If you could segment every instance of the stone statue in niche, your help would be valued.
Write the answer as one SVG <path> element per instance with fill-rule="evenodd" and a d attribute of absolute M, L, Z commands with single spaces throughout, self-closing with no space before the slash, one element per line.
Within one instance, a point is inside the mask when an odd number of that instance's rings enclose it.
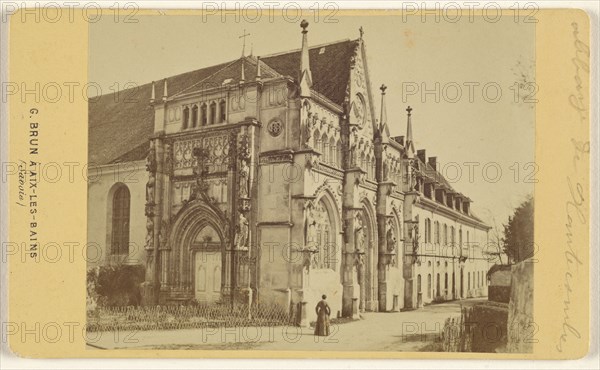
<path fill-rule="evenodd" d="M 394 231 L 393 223 L 390 219 L 387 223 L 386 237 L 386 241 L 387 249 L 388 253 L 392 253 L 396 251 L 397 240 Z"/>
<path fill-rule="evenodd" d="M 241 250 L 248 250 L 248 243 L 249 223 L 243 212 L 240 212 L 239 215 L 238 222 L 235 239 L 235 243 L 236 249 Z"/>
<path fill-rule="evenodd" d="M 355 218 L 355 223 L 354 227 L 355 233 L 355 246 L 358 251 L 363 252 L 364 252 L 365 248 L 365 236 L 366 238 L 363 222 L 359 212 L 357 212 Z"/>
<path fill-rule="evenodd" d="M 201 147 L 195 147 L 192 152 L 197 159 L 197 167 L 193 169 L 193 173 L 196 177 L 196 181 L 190 195 L 190 200 L 200 199 L 202 197 L 206 200 L 208 200 L 208 196 L 207 193 L 209 186 L 205 178 L 208 173 L 208 167 L 207 162 L 209 154 L 207 150 Z"/>
<path fill-rule="evenodd" d="M 154 234 L 154 222 L 152 218 L 153 217 L 147 217 L 146 230 L 145 249 L 150 250 L 154 249 L 153 248 Z"/>
<path fill-rule="evenodd" d="M 304 129 L 304 142 L 305 146 L 310 146 L 310 140 L 312 136 L 312 119 L 311 105 L 306 100 L 303 104 L 301 114 L 301 119 Z"/>
<path fill-rule="evenodd" d="M 383 165 L 383 180 L 386 181 L 388 180 L 389 176 L 389 168 L 388 161 L 385 161 Z"/>
<path fill-rule="evenodd" d="M 249 179 L 250 169 L 248 165 L 248 161 L 245 159 L 240 160 L 239 183 L 239 196 L 243 198 L 248 198 L 249 194 Z"/>
<path fill-rule="evenodd" d="M 167 175 L 172 176 L 173 172 L 173 156 L 171 146 L 170 144 L 166 144 L 165 149 L 165 168 L 164 170 Z"/>
<path fill-rule="evenodd" d="M 304 231 L 305 235 L 305 247 L 310 248 L 315 247 L 317 237 L 316 220 L 314 214 L 314 207 L 312 202 L 308 202 L 305 208 L 305 227 Z"/>
<path fill-rule="evenodd" d="M 418 223 L 419 221 L 418 216 L 413 224 L 412 235 L 413 251 L 413 255 L 417 255 L 419 247 L 419 237 L 420 239 L 419 230 L 419 225 Z"/>
<path fill-rule="evenodd" d="M 148 181 L 146 185 L 146 201 L 147 205 L 153 205 L 154 203 L 154 196 L 155 178 L 155 174 L 154 172 L 150 172 Z"/>
<path fill-rule="evenodd" d="M 357 276 L 359 285 L 360 283 L 361 285 L 364 277 L 364 267 L 365 263 L 364 258 L 364 252 L 357 249 L 355 252 L 355 264 L 357 271 Z"/>
<path fill-rule="evenodd" d="M 419 171 L 419 168 L 418 159 L 414 158 L 416 159 L 411 160 L 409 164 L 410 176 L 410 191 L 417 190 L 418 190 L 418 182 L 417 175 Z"/>
<path fill-rule="evenodd" d="M 147 171 L 152 173 L 156 171 L 157 166 L 156 159 L 156 150 L 153 142 L 151 140 L 150 142 L 150 146 L 149 151 L 146 158 L 146 169 Z"/>

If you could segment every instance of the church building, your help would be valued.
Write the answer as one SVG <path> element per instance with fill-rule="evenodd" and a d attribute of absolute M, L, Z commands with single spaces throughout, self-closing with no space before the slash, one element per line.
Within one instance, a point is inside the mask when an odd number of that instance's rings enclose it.
<path fill-rule="evenodd" d="M 101 95 L 89 104 L 88 267 L 113 264 L 139 264 L 145 266 L 145 281 L 140 288 L 144 304 L 184 304 L 188 302 L 274 303 L 287 307 L 306 307 L 306 322 L 314 320 L 313 308 L 324 293 L 335 316 L 356 317 L 360 311 L 394 311 L 416 309 L 431 302 L 487 295 L 488 260 L 484 252 L 490 228 L 471 211 L 471 199 L 453 188 L 438 170 L 436 159 L 415 148 L 412 121 L 418 114 L 407 107 L 407 117 L 386 117 L 386 85 L 372 89 L 362 28 L 358 39 L 308 46 L 308 22 L 301 21 L 301 49 L 260 57 L 242 55 L 236 60 L 174 76 L 115 94 Z M 406 136 L 390 137 L 389 125 L 397 126 L 406 124 Z M 375 98 L 382 102 L 379 113 L 374 107 Z"/>

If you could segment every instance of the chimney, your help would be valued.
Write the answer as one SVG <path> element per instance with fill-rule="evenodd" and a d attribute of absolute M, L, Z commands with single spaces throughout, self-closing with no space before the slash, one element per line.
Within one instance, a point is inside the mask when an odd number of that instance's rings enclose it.
<path fill-rule="evenodd" d="M 427 163 L 426 156 L 426 150 L 424 149 L 419 149 L 421 150 L 417 150 L 417 156 L 423 163 Z"/>
<path fill-rule="evenodd" d="M 309 51 L 307 37 L 307 28 L 309 24 L 306 20 L 302 20 L 300 26 L 302 29 L 302 46 L 301 50 L 300 71 L 300 76 L 299 80 L 300 88 L 300 97 L 310 97 L 310 88 L 312 85 L 312 77 L 310 68 Z"/>
<path fill-rule="evenodd" d="M 429 157 L 428 160 L 429 165 L 433 168 L 433 170 L 437 171 L 437 157 Z"/>

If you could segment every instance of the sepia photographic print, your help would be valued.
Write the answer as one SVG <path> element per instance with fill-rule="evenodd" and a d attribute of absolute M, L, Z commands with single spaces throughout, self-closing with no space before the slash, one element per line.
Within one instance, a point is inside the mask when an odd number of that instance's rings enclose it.
<path fill-rule="evenodd" d="M 537 330 L 534 320 L 533 280 L 537 249 L 533 241 L 534 186 L 538 169 L 534 161 L 536 105 L 536 24 L 528 15 L 495 18 L 488 14 L 449 20 L 437 15 L 339 13 L 259 19 L 207 17 L 197 14 L 164 15 L 157 11 L 132 23 L 103 20 L 89 25 L 89 80 L 97 83 L 97 95 L 88 101 L 87 268 L 86 324 L 88 349 L 185 349 L 208 350 L 448 352 L 531 353 Z"/>

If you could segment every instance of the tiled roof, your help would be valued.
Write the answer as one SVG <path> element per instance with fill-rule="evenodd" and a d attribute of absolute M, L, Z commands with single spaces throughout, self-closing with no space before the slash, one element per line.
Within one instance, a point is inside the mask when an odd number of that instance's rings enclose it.
<path fill-rule="evenodd" d="M 98 165 L 124 161 L 144 159 L 147 150 L 143 150 L 154 130 L 154 117 L 153 108 L 149 106 L 151 91 L 151 82 L 134 88 L 90 99 L 88 106 L 89 137 L 88 146 L 88 162 L 93 165 Z M 351 59 L 358 41 L 345 40 L 324 45 L 312 47 L 309 52 L 313 85 L 312 88 L 335 103 L 341 105 L 344 99 L 350 73 Z M 193 90 L 197 87 L 202 88 L 203 83 L 212 86 L 220 84 L 227 78 L 232 78 L 237 83 L 241 74 L 241 58 L 233 61 L 173 76 L 167 79 L 169 96 Z M 264 79 L 278 74 L 297 79 L 300 63 L 300 50 L 262 57 L 261 73 Z M 245 81 L 253 81 L 256 74 L 256 58 L 245 57 Z M 156 85 L 156 99 L 161 100 L 164 83 L 160 80 Z"/>

